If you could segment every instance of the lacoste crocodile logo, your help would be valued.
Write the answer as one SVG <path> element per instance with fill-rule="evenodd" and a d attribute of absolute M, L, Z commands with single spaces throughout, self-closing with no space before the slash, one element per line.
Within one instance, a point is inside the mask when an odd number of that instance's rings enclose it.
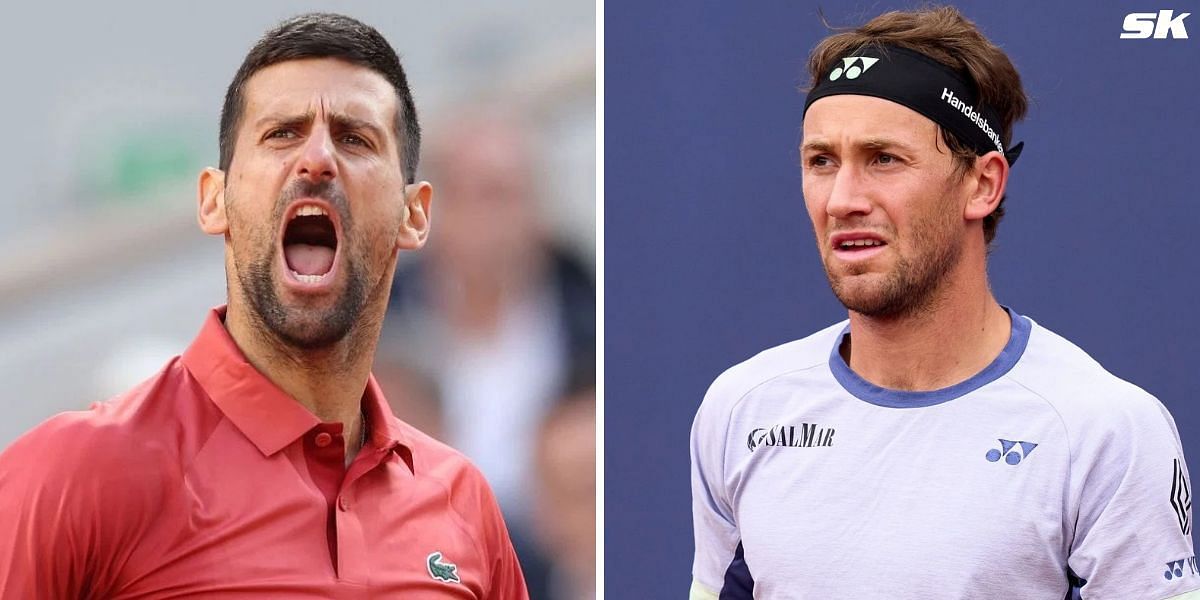
<path fill-rule="evenodd" d="M 462 583 L 457 573 L 457 565 L 447 562 L 442 562 L 443 556 L 441 552 L 433 552 L 427 558 L 427 565 L 428 571 L 431 577 L 439 581 L 450 583 Z"/>

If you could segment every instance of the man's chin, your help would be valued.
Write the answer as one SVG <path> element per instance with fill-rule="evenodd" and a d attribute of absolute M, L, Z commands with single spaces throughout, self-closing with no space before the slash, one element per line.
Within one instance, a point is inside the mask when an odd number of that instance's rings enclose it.
<path fill-rule="evenodd" d="M 835 294 L 840 298 L 856 298 L 868 299 L 882 294 L 887 285 L 887 279 L 886 274 L 865 272 L 848 273 L 844 271 L 840 273 L 827 272 L 829 282 Z"/>
<path fill-rule="evenodd" d="M 298 349 L 309 350 L 327 348 L 337 344 L 348 336 L 353 325 L 358 320 L 361 308 L 344 293 L 314 294 L 296 294 L 287 289 L 277 289 L 275 297 L 264 306 L 257 307 L 261 321 L 272 335 L 285 344 Z"/>
<path fill-rule="evenodd" d="M 873 317 L 884 317 L 895 316 L 903 312 L 908 303 L 904 297 L 897 297 L 892 288 L 881 274 L 865 274 L 852 276 L 843 276 L 831 281 L 834 294 L 847 310 Z"/>
<path fill-rule="evenodd" d="M 266 326 L 279 340 L 292 347 L 307 350 L 314 350 L 332 347 L 345 339 L 348 335 L 355 319 L 338 311 L 304 309 L 304 308 L 284 308 L 282 320 L 277 317 L 264 319 Z"/>
<path fill-rule="evenodd" d="M 280 271 L 273 262 L 263 260 L 238 273 L 244 296 L 268 335 L 285 345 L 302 350 L 327 348 L 344 341 L 359 320 L 366 304 L 366 297 L 361 278 L 351 268 L 335 274 L 335 281 L 307 289 L 295 286 L 295 282 L 283 281 Z"/>

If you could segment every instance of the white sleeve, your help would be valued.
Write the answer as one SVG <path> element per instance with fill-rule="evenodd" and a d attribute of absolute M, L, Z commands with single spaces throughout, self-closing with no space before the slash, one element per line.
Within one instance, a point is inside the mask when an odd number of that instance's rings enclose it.
<path fill-rule="evenodd" d="M 1200 579 L 1191 542 L 1191 501 L 1189 476 L 1174 421 L 1160 402 L 1139 390 L 1137 396 L 1126 398 L 1110 418 L 1099 418 L 1088 429 L 1072 433 L 1080 437 L 1074 441 L 1069 493 L 1076 511 L 1068 564 L 1080 598 L 1088 600 L 1173 597 L 1200 588 Z"/>
<path fill-rule="evenodd" d="M 718 397 L 720 378 L 709 390 L 694 420 L 690 442 L 692 502 L 695 548 L 691 598 L 714 597 L 722 590 L 726 571 L 733 560 L 741 539 L 725 486 L 724 469 L 730 416 L 727 399 Z"/>

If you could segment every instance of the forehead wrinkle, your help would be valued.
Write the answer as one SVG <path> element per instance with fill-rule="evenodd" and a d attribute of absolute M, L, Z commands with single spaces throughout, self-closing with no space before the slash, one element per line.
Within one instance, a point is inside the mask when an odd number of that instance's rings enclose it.
<path fill-rule="evenodd" d="M 288 86 L 269 94 L 260 87 L 273 83 L 277 76 L 260 81 L 256 75 L 248 86 L 246 97 L 247 114 L 262 112 L 268 116 L 256 120 L 256 123 L 296 111 L 298 103 L 303 105 L 304 115 L 315 117 L 341 112 L 347 116 L 362 121 L 376 122 L 381 115 L 385 117 L 389 107 L 388 93 L 374 88 L 371 82 L 354 81 L 344 82 L 333 88 L 310 87 L 307 82 L 300 84 L 300 89 Z"/>
<path fill-rule="evenodd" d="M 897 131 L 891 122 L 881 128 L 889 131 L 883 134 L 873 133 L 871 129 L 879 129 L 868 124 L 864 127 L 853 126 L 835 131 L 830 134 L 823 132 L 817 134 L 813 140 L 803 142 L 800 148 L 803 151 L 827 152 L 843 148 L 877 151 L 887 149 L 897 149 L 909 152 L 917 152 L 921 147 L 915 143 L 918 135 L 913 131 L 912 140 L 908 140 L 910 132 L 900 123 L 901 130 Z M 935 124 L 934 131 L 938 131 Z"/>
<path fill-rule="evenodd" d="M 365 129 L 380 135 L 383 131 L 382 127 L 369 118 L 361 118 L 346 113 L 333 111 L 323 105 L 317 110 L 309 110 L 299 114 L 289 114 L 285 112 L 278 112 L 266 114 L 255 121 L 254 128 L 260 128 L 268 124 L 282 124 L 309 125 L 316 121 L 319 115 L 334 127 L 344 129 Z"/>
<path fill-rule="evenodd" d="M 839 144 L 823 139 L 819 139 L 803 143 L 801 151 L 829 152 L 838 147 L 844 146 L 854 149 L 876 150 L 893 149 L 899 149 L 912 152 L 913 146 L 896 139 L 877 136 L 872 136 L 858 140 L 851 140 L 845 144 Z"/>
<path fill-rule="evenodd" d="M 822 98 L 812 104 L 804 120 L 808 128 L 819 130 L 818 138 L 869 140 L 882 140 L 912 149 L 917 147 L 916 141 L 923 141 L 925 132 L 938 129 L 937 124 L 927 117 L 906 106 L 889 100 L 857 95 L 839 95 Z"/>
<path fill-rule="evenodd" d="M 394 148 L 399 153 L 403 152 L 402 109 L 399 97 L 384 76 L 367 68 L 335 59 L 322 58 L 286 61 L 266 67 L 249 78 L 246 83 L 243 118 L 259 123 L 272 118 L 279 119 L 297 115 L 305 119 L 296 124 L 310 127 L 315 120 L 327 118 L 327 114 L 340 110 L 347 118 L 341 125 L 374 125 L 363 129 L 373 133 L 383 148 Z M 243 130 L 255 131 L 251 126 Z M 258 119 L 257 114 L 268 115 Z"/>

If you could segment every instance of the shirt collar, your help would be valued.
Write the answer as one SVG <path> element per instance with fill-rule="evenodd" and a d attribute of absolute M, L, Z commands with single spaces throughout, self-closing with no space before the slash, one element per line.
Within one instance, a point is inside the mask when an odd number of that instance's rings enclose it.
<path fill-rule="evenodd" d="M 850 368 L 840 351 L 847 337 L 851 335 L 849 322 L 843 329 L 830 353 L 829 363 L 832 374 L 842 387 L 852 395 L 868 403 L 890 408 L 919 408 L 933 406 L 957 399 L 1002 377 L 1015 367 L 1026 349 L 1032 328 L 1032 321 L 1018 314 L 1010 308 L 1002 305 L 1010 317 L 1011 327 L 1009 339 L 1000 353 L 987 367 L 964 381 L 938 390 L 926 391 L 895 390 L 878 386 L 864 379 Z"/>
<path fill-rule="evenodd" d="M 200 332 L 182 356 L 183 363 L 212 401 L 237 428 L 266 456 L 273 455 L 322 423 L 319 419 L 277 386 L 248 362 L 224 326 L 227 306 L 220 306 L 210 311 Z M 368 379 L 361 402 L 371 430 L 368 441 L 368 446 L 391 451 L 411 447 L 372 374 Z M 411 456 L 406 461 L 411 465 Z"/>
<path fill-rule="evenodd" d="M 411 471 L 415 472 L 412 454 L 412 444 L 401 427 L 399 419 L 395 417 L 373 374 L 369 376 L 363 397 L 362 404 L 370 429 L 367 445 L 385 451 L 397 452 Z"/>

